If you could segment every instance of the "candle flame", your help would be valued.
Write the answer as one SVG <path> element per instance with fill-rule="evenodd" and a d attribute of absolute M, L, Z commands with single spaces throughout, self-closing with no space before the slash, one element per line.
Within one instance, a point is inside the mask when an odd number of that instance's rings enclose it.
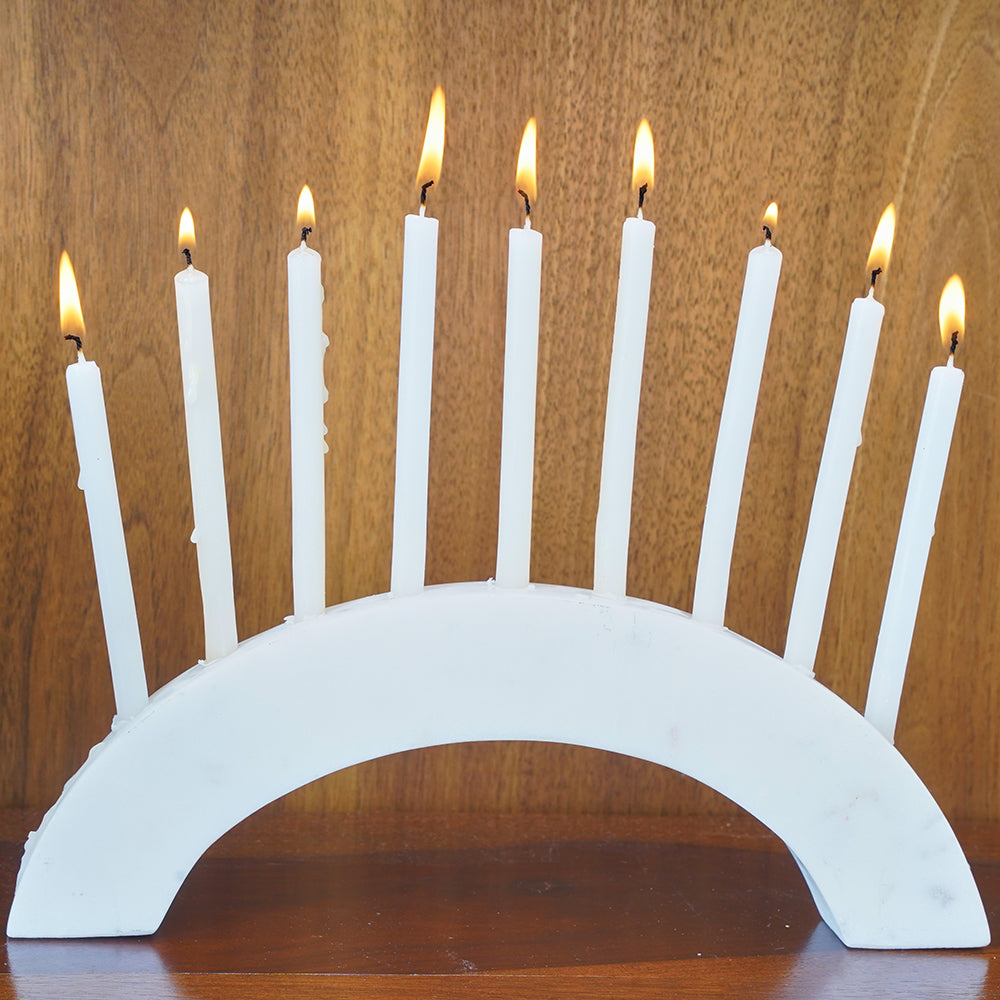
<path fill-rule="evenodd" d="M 965 317 L 965 295 L 964 288 L 961 278 L 956 274 L 949 278 L 942 292 L 939 307 L 939 324 L 942 341 L 945 346 L 953 349 L 953 336 L 957 334 L 958 341 L 964 337 Z"/>
<path fill-rule="evenodd" d="M 776 228 L 778 217 L 778 207 L 776 202 L 771 202 L 768 206 L 764 213 L 762 221 L 762 226 L 772 231 Z"/>
<path fill-rule="evenodd" d="M 189 208 L 185 207 L 181 215 L 179 226 L 178 247 L 182 252 L 186 249 L 193 252 L 196 248 L 195 231 L 192 215 Z"/>
<path fill-rule="evenodd" d="M 640 123 L 637 131 L 634 150 L 632 182 L 633 191 L 644 186 L 652 188 L 654 181 L 654 149 L 652 133 L 648 121 L 644 118 Z"/>
<path fill-rule="evenodd" d="M 432 95 L 423 148 L 416 179 L 416 187 L 422 188 L 429 183 L 436 183 L 440 177 L 443 156 L 445 124 L 445 99 L 443 90 L 439 85 Z"/>
<path fill-rule="evenodd" d="M 517 190 L 523 192 L 531 202 L 535 201 L 537 194 L 536 167 L 537 132 L 536 120 L 533 116 L 526 124 L 522 139 L 517 163 L 516 182 Z"/>
<path fill-rule="evenodd" d="M 76 336 L 82 338 L 85 334 L 85 330 L 77 285 L 72 265 L 68 253 L 64 250 L 61 255 L 59 273 L 60 323 L 63 336 Z"/>
<path fill-rule="evenodd" d="M 297 228 L 313 228 L 315 225 L 315 212 L 313 196 L 308 185 L 304 185 L 299 196 L 297 211 Z"/>
<path fill-rule="evenodd" d="M 867 268 L 869 275 L 880 268 L 884 272 L 888 265 L 892 247 L 895 224 L 895 211 L 894 204 L 890 203 L 884 211 L 877 227 L 868 259 Z"/>

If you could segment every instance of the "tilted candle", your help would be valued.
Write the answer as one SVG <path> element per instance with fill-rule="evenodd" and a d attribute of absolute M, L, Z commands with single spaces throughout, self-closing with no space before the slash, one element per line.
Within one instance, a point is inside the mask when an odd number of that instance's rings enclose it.
<path fill-rule="evenodd" d="M 889 741 L 893 742 L 900 700 L 930 547 L 964 379 L 964 372 L 954 366 L 954 354 L 964 330 L 965 298 L 961 281 L 956 274 L 948 281 L 942 294 L 939 315 L 942 338 L 950 349 L 947 364 L 933 368 L 930 377 L 903 509 L 896 547 L 871 674 L 865 716 Z"/>
<path fill-rule="evenodd" d="M 641 216 L 645 192 L 652 186 L 654 175 L 653 141 L 648 123 L 643 119 L 637 132 L 633 165 L 633 187 L 639 189 L 639 208 L 636 218 L 627 218 L 623 227 L 618 292 L 608 391 L 599 500 L 595 534 L 594 589 L 599 593 L 616 596 L 625 596 L 637 425 L 648 313 L 655 226 Z"/>
<path fill-rule="evenodd" d="M 195 244 L 193 219 L 186 207 L 182 214 L 179 232 L 179 245 L 188 260 L 188 266 L 175 276 L 175 288 L 194 524 L 192 539 L 196 545 L 205 627 L 206 660 L 213 660 L 234 651 L 237 643 L 232 563 L 222 448 L 208 277 L 191 265 L 190 256 Z"/>
<path fill-rule="evenodd" d="M 852 305 L 840 369 L 815 488 L 808 526 L 794 594 L 784 653 L 785 661 L 811 674 L 815 662 L 856 451 L 861 442 L 861 430 L 885 307 L 874 298 L 875 278 L 888 265 L 895 222 L 894 206 L 886 207 L 877 229 L 868 263 L 872 286 L 867 296 L 855 299 Z"/>
<path fill-rule="evenodd" d="M 777 221 L 777 205 L 773 202 L 766 211 L 763 224 L 765 242 L 749 252 L 732 357 L 709 486 L 694 593 L 693 616 L 699 620 L 723 626 L 735 535 L 749 447 L 782 260 L 781 252 L 772 245 L 772 231 Z"/>
<path fill-rule="evenodd" d="M 95 563 L 96 576 L 110 664 L 116 709 L 119 718 L 129 718 L 147 702 L 148 693 L 135 605 L 110 442 L 100 371 L 97 365 L 84 357 L 81 340 L 85 329 L 75 279 L 69 258 L 64 250 L 60 264 L 60 307 L 62 328 L 66 339 L 77 341 L 77 363 L 67 366 L 66 377 L 73 427 L 80 469 L 78 484 L 84 492 Z"/>
<path fill-rule="evenodd" d="M 525 202 L 525 220 L 523 228 L 510 229 L 509 237 L 508 273 L 499 500 L 498 542 L 496 580 L 499 586 L 524 587 L 529 584 L 532 508 L 535 420 L 542 242 L 542 235 L 531 228 L 531 204 L 536 197 L 536 123 L 533 117 L 525 128 L 518 161 L 516 185 Z"/>
<path fill-rule="evenodd" d="M 307 237 L 315 223 L 314 205 L 310 189 L 306 185 L 300 194 L 297 223 L 301 233 L 301 243 L 287 256 L 290 371 L 291 476 L 292 486 L 292 572 L 294 613 L 296 617 L 315 615 L 325 611 L 325 494 L 324 457 L 327 450 L 323 411 L 327 396 L 323 372 L 323 358 L 329 342 L 323 331 L 323 291 L 320 254 L 307 245 Z"/>
<path fill-rule="evenodd" d="M 390 592 L 399 595 L 416 592 L 423 587 L 425 578 L 430 424 L 436 282 L 438 220 L 424 216 L 427 189 L 439 179 L 444 145 L 445 104 L 443 90 L 439 86 L 433 94 L 417 180 L 421 195 L 420 214 L 405 216 L 402 287 L 393 528 Z"/>

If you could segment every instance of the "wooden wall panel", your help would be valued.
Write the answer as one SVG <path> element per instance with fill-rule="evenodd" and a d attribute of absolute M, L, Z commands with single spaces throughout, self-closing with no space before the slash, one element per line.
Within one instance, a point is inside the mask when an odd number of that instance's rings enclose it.
<path fill-rule="evenodd" d="M 658 227 L 636 471 L 629 592 L 689 609 L 702 516 L 745 264 L 765 203 L 778 200 L 784 266 L 749 461 L 729 610 L 730 627 L 780 651 L 851 299 L 865 289 L 865 257 L 880 211 L 894 199 L 900 215 L 893 261 L 879 293 L 888 308 L 816 672 L 821 681 L 862 707 L 928 370 L 942 359 L 936 331 L 937 296 L 953 270 L 966 279 L 970 333 L 959 357 L 968 375 L 910 665 L 897 743 L 953 818 L 999 818 L 1000 406 L 1000 14 L 988 0 L 838 5 L 653 2 L 533 4 L 235 2 L 54 0 L 6 7 L 0 42 L 3 219 L 0 481 L 0 805 L 47 805 L 109 726 L 111 688 L 62 370 L 73 358 L 58 334 L 56 264 L 64 246 L 76 264 L 93 358 L 101 364 L 150 684 L 157 687 L 196 661 L 202 648 L 172 291 L 178 213 L 190 204 L 198 227 L 197 263 L 211 275 L 240 631 L 245 637 L 280 621 L 291 609 L 284 255 L 295 244 L 294 203 L 304 181 L 315 191 L 327 294 L 329 598 L 339 602 L 388 588 L 402 219 L 416 204 L 413 180 L 431 90 L 440 81 L 449 99 L 444 174 L 429 203 L 441 223 L 432 427 L 428 581 L 486 579 L 494 570 L 507 229 L 520 221 L 512 174 L 524 120 L 538 115 L 540 190 L 534 219 L 545 237 L 532 573 L 536 581 L 589 585 L 621 222 L 634 205 L 628 178 L 635 124 L 647 115 L 657 142 L 657 181 L 646 212 Z M 713 793 L 653 766 L 563 746 L 445 747 L 358 767 L 288 797 L 287 807 L 317 809 L 479 809 L 680 813 L 731 809 Z"/>

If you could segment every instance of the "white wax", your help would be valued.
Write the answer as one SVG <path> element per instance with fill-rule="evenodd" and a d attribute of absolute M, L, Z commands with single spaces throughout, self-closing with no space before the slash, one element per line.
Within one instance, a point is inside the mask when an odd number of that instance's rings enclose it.
<path fill-rule="evenodd" d="M 326 398 L 323 370 L 323 360 L 328 341 L 323 331 L 322 307 L 324 294 L 321 277 L 321 256 L 304 242 L 288 254 L 288 303 L 289 325 L 292 522 L 292 573 L 294 614 L 298 618 L 322 613 L 326 607 L 325 574 L 325 496 L 324 457 L 326 449 L 323 408 Z"/>
<path fill-rule="evenodd" d="M 599 501 L 595 532 L 594 591 L 614 596 L 625 596 L 637 423 L 647 322 L 655 227 L 650 221 L 639 218 L 627 218 L 623 227 L 618 293 L 607 402 Z"/>
<path fill-rule="evenodd" d="M 498 538 L 496 581 L 499 586 L 526 587 L 529 582 L 533 487 L 533 476 L 542 240 L 541 234 L 528 228 L 509 230 L 507 306 L 505 344 L 501 459 L 500 468 Z"/>
<path fill-rule="evenodd" d="M 732 555 L 748 452 L 782 260 L 781 252 L 768 241 L 749 252 L 739 316 L 708 493 L 694 594 L 693 615 L 696 619 L 721 626 L 724 622 Z"/>
<path fill-rule="evenodd" d="M 194 523 L 192 539 L 196 544 L 205 626 L 206 660 L 213 660 L 234 651 L 237 643 L 231 550 L 224 475 L 208 279 L 207 275 L 190 266 L 175 275 L 175 286 Z"/>
<path fill-rule="evenodd" d="M 949 361 L 949 365 L 935 367 L 931 372 L 909 480 L 870 681 L 865 716 L 889 741 L 893 743 L 899 705 L 929 551 L 965 374 Z"/>
<path fill-rule="evenodd" d="M 854 300 L 851 309 L 840 369 L 815 488 L 812 506 L 794 594 L 784 653 L 785 661 L 808 672 L 813 672 L 856 451 L 860 445 L 862 425 L 885 307 L 870 294 Z"/>
<path fill-rule="evenodd" d="M 129 718 L 147 703 L 148 694 L 132 584 L 128 562 L 99 367 L 94 362 L 81 360 L 67 367 L 66 378 L 80 470 L 79 487 L 84 491 L 91 536 L 99 594 L 110 663 L 117 716 Z"/>
<path fill-rule="evenodd" d="M 416 592 L 424 586 L 426 553 L 428 472 L 437 256 L 438 220 L 421 215 L 407 215 L 405 219 L 402 286 L 393 531 L 390 591 L 398 595 Z"/>

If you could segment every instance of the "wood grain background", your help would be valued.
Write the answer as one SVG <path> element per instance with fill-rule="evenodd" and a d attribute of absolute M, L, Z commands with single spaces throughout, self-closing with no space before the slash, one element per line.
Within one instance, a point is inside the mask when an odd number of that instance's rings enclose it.
<path fill-rule="evenodd" d="M 173 298 L 177 217 L 187 203 L 199 229 L 198 264 L 211 276 L 240 636 L 276 625 L 291 609 L 284 254 L 295 245 L 295 202 L 302 183 L 311 184 L 319 213 L 313 244 L 324 254 L 328 351 L 328 597 L 332 603 L 388 589 L 402 223 L 417 201 L 412 185 L 432 87 L 441 82 L 449 100 L 444 174 L 430 204 L 441 223 L 431 456 L 428 582 L 486 579 L 495 564 L 507 229 L 521 218 L 512 178 L 524 120 L 538 116 L 540 190 L 534 219 L 545 237 L 532 572 L 537 581 L 589 586 L 621 223 L 633 204 L 628 180 L 635 125 L 647 115 L 657 142 L 657 184 L 646 204 L 658 231 L 637 455 L 629 593 L 689 610 L 710 467 L 745 265 L 765 204 L 776 198 L 784 266 L 752 442 L 727 624 L 780 652 L 851 299 L 864 291 L 866 254 L 881 209 L 895 199 L 899 217 L 893 262 L 879 294 L 888 307 L 816 671 L 820 681 L 862 708 L 928 371 L 943 358 L 936 327 L 938 294 L 950 273 L 961 272 L 968 292 L 968 335 L 958 361 L 968 374 L 904 694 L 896 743 L 953 819 L 1000 818 L 1000 648 L 1000 57 L 1000 10 L 989 0 L 825 4 L 625 3 L 264 2 L 7 0 L 0 39 L 2 205 L 0 434 L 0 805 L 48 805 L 110 724 L 112 694 L 63 374 L 73 354 L 59 337 L 56 272 L 64 246 L 75 261 L 93 358 L 101 365 L 150 686 L 156 689 L 203 653 Z M 690 813 L 732 810 L 720 797 L 658 767 L 576 748 L 510 744 L 439 748 L 354 768 L 289 796 L 286 808 Z"/>

